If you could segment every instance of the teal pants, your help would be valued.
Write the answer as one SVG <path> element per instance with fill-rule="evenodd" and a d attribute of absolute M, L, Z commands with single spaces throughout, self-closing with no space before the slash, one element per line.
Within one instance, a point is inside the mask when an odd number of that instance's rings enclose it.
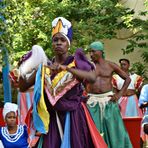
<path fill-rule="evenodd" d="M 99 131 L 103 136 L 104 139 L 108 146 L 108 148 L 132 148 L 132 144 L 131 143 L 127 132 L 124 125 L 123 121 L 121 117 L 120 111 L 118 106 L 117 103 L 116 103 L 109 101 L 108 104 L 106 104 L 104 109 L 102 113 L 98 102 L 94 107 L 90 107 L 88 104 L 88 108 L 97 127 Z"/>

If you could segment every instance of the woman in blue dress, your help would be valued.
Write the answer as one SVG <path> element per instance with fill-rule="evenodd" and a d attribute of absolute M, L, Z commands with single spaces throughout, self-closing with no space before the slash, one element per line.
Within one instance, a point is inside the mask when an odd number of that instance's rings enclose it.
<path fill-rule="evenodd" d="M 0 140 L 2 141 L 4 148 L 29 148 L 27 139 L 28 139 L 27 127 L 23 125 L 17 125 L 17 105 L 13 103 L 6 103 L 4 106 L 3 113 L 3 117 L 5 121 L 6 125 L 5 127 L 0 127 Z"/>

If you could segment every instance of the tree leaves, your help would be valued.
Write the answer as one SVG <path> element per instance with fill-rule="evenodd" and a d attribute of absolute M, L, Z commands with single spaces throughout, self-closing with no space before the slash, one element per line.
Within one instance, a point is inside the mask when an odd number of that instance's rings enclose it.
<path fill-rule="evenodd" d="M 62 16 L 65 17 L 71 21 L 73 25 L 73 32 L 74 30 L 71 52 L 73 53 L 77 47 L 83 47 L 85 50 L 90 43 L 91 42 L 96 40 L 109 39 L 116 38 L 116 34 L 117 30 L 122 30 L 120 29 L 125 28 L 137 33 L 134 37 L 129 40 L 129 44 L 126 49 L 123 49 L 124 53 L 129 53 L 134 51 L 135 47 L 142 47 L 142 44 L 139 44 L 138 42 L 146 39 L 147 32 L 146 34 L 141 33 L 142 30 L 146 30 L 148 25 L 146 21 L 138 18 L 133 18 L 135 11 L 125 7 L 116 0 L 57 0 L 10 0 L 4 0 L 5 7 L 1 8 L 3 14 L 7 21 L 1 25 L 0 24 L 0 28 L 4 30 L 5 33 L 2 37 L 1 46 L 4 45 L 8 49 L 11 54 L 18 52 L 30 50 L 33 45 L 37 44 L 41 45 L 50 58 L 52 56 L 51 47 L 51 23 L 54 18 L 58 16 Z M 146 15 L 146 11 L 142 11 L 140 15 Z"/>

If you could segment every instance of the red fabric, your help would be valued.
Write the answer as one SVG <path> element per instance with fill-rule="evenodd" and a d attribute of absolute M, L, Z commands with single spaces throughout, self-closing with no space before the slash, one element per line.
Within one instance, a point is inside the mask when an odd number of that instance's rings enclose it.
<path fill-rule="evenodd" d="M 128 100 L 128 97 L 123 97 L 120 99 L 122 99 L 119 105 L 120 107 L 120 111 L 123 118 L 125 116 L 126 108 Z"/>
<path fill-rule="evenodd" d="M 87 97 L 87 93 L 84 89 L 83 94 L 83 96 Z"/>
<path fill-rule="evenodd" d="M 84 103 L 82 103 L 82 104 L 86 117 L 89 129 L 90 129 L 90 133 L 94 144 L 95 148 L 107 148 L 107 145 L 100 134 L 93 121 L 91 117 L 89 112 Z"/>
<path fill-rule="evenodd" d="M 19 106 L 20 112 L 20 117 L 19 115 L 20 121 L 19 120 L 20 124 L 25 124 L 25 120 L 28 110 L 26 102 L 26 93 L 20 93 L 20 108 Z"/>
<path fill-rule="evenodd" d="M 29 110 L 26 116 L 25 122 L 28 128 L 28 132 L 30 135 L 30 131 L 32 119 L 32 115 L 33 105 L 32 105 Z"/>
<path fill-rule="evenodd" d="M 33 121 L 32 116 L 33 105 L 32 105 L 29 110 L 26 116 L 25 122 L 28 128 L 28 134 L 31 135 L 32 135 L 31 130 L 35 130 L 33 126 L 33 122 L 32 119 Z M 34 135 L 33 139 L 28 138 L 28 142 L 29 142 L 31 147 L 35 146 L 39 139 L 39 136 L 36 136 Z"/>
<path fill-rule="evenodd" d="M 25 124 L 25 120 L 29 109 L 28 110 L 27 104 L 27 100 L 26 102 L 27 96 L 26 98 L 26 93 L 21 92 L 20 95 L 20 103 L 19 110 L 20 108 L 19 122 L 21 124 Z M 33 104 L 33 91 L 31 92 L 29 92 L 30 98 L 30 104 Z"/>
<path fill-rule="evenodd" d="M 5 122 L 4 121 L 2 111 L 3 113 L 3 108 L 0 108 L 0 126 L 5 126 Z"/>
<path fill-rule="evenodd" d="M 139 76 L 135 85 L 135 88 L 138 89 L 140 89 L 138 88 L 142 85 L 143 81 L 143 78 Z"/>
<path fill-rule="evenodd" d="M 130 138 L 131 142 L 133 146 L 133 148 L 140 148 L 140 137 L 141 123 L 142 118 L 139 117 L 135 118 L 137 117 L 133 118 L 123 118 L 124 123 Z"/>
<path fill-rule="evenodd" d="M 124 97 L 122 97 L 121 100 L 120 105 L 119 103 L 120 109 L 120 113 L 121 111 L 122 118 L 126 117 L 125 113 L 126 114 L 128 99 L 130 99 L 126 96 Z M 143 117 L 143 114 L 141 109 L 139 108 L 138 103 L 138 99 L 136 95 L 134 95 L 134 98 L 136 103 L 136 107 L 138 112 L 138 116 L 141 117 Z"/>

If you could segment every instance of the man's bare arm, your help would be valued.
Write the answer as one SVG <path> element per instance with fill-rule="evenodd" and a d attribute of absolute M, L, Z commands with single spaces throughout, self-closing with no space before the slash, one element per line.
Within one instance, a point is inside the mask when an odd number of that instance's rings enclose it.
<path fill-rule="evenodd" d="M 82 80 L 86 80 L 90 83 L 94 83 L 96 79 L 96 74 L 95 70 L 87 71 L 85 71 L 73 68 L 68 68 L 67 66 L 59 65 L 59 67 L 63 70 L 67 70 L 67 71 L 72 73 L 74 75 L 79 79 Z"/>
<path fill-rule="evenodd" d="M 126 91 L 131 81 L 130 77 L 117 65 L 117 64 L 113 63 L 111 64 L 113 68 L 115 73 L 119 75 L 121 78 L 125 80 L 123 85 L 121 89 L 117 94 L 117 97 L 120 98 Z"/>

